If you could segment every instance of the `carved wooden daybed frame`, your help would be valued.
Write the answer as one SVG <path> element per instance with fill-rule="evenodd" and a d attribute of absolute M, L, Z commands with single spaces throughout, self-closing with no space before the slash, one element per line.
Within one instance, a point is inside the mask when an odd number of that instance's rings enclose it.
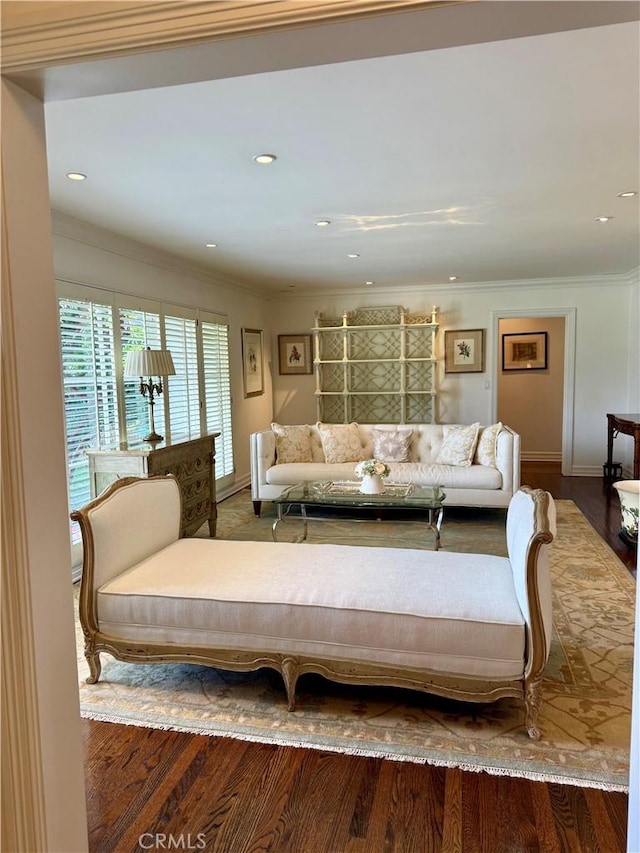
<path fill-rule="evenodd" d="M 80 619 L 85 640 L 85 655 L 90 668 L 89 683 L 97 683 L 101 672 L 100 653 L 105 652 L 122 661 L 134 663 L 192 663 L 242 671 L 271 667 L 283 676 L 290 711 L 295 709 L 296 680 L 304 673 L 317 673 L 329 679 L 350 684 L 396 686 L 471 702 L 491 702 L 506 696 L 524 700 L 526 728 L 531 739 L 541 736 L 536 724 L 541 697 L 541 679 L 550 649 L 551 605 L 547 548 L 555 533 L 555 504 L 547 492 L 522 488 L 514 497 L 507 518 L 507 538 L 514 581 L 514 591 L 523 619 L 525 653 L 518 677 L 487 678 L 386 663 L 372 663 L 365 659 L 340 659 L 296 653 L 296 641 L 292 638 L 287 649 L 222 648 L 205 645 L 181 645 L 164 642 L 136 642 L 103 629 L 97 607 L 98 589 L 144 561 L 152 560 L 169 544 L 179 541 L 180 494 L 176 479 L 171 476 L 145 479 L 125 478 L 110 485 L 99 497 L 71 515 L 80 525 L 84 546 L 84 562 L 79 604 Z M 504 560 L 508 558 L 424 551 L 424 562 L 451 568 L 451 559 Z M 220 545 L 239 549 L 248 543 L 226 543 L 208 538 L 197 549 L 209 548 L 213 565 Z M 253 543 L 267 559 L 274 554 L 266 549 L 287 547 L 287 543 Z M 351 552 L 356 546 L 288 545 L 295 549 L 344 548 Z M 404 549 L 397 549 L 399 573 Z M 184 565 L 176 564 L 176 573 L 185 571 Z M 472 583 L 467 594 L 471 598 L 475 595 Z M 382 554 L 392 549 L 374 549 Z"/>

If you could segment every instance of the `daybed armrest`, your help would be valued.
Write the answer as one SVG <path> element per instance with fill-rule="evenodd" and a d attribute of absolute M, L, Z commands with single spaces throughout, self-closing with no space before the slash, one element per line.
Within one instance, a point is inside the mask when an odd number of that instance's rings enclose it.
<path fill-rule="evenodd" d="M 517 598 L 527 626 L 527 657 L 525 677 L 536 678 L 540 676 L 549 655 L 552 633 L 552 603 L 549 558 L 549 546 L 556 534 L 556 515 L 555 502 L 549 493 L 540 489 L 534 490 L 523 486 L 511 500 L 507 515 L 507 546 Z"/>
<path fill-rule="evenodd" d="M 261 487 L 267 485 L 266 473 L 269 468 L 275 464 L 275 458 L 276 448 L 275 435 L 270 428 L 250 435 L 250 461 L 251 483 L 252 500 L 257 501 L 261 500 L 263 492 Z"/>
<path fill-rule="evenodd" d="M 71 514 L 71 518 L 79 523 L 83 540 L 83 585 L 89 585 L 94 591 L 125 570 L 180 538 L 181 512 L 181 494 L 177 478 L 173 475 L 159 477 L 141 478 L 129 477 L 118 480 L 109 485 L 99 497 Z"/>

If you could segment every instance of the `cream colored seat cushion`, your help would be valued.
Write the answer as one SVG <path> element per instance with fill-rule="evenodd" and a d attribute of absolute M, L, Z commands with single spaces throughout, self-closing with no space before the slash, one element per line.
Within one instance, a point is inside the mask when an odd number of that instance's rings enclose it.
<path fill-rule="evenodd" d="M 346 546 L 181 539 L 108 582 L 97 593 L 97 608 L 100 630 L 108 635 L 140 643 L 151 642 L 177 646 L 261 650 L 336 659 L 358 660 L 492 678 L 521 677 L 525 650 L 525 625 L 516 597 L 509 559 L 493 556 Z"/>

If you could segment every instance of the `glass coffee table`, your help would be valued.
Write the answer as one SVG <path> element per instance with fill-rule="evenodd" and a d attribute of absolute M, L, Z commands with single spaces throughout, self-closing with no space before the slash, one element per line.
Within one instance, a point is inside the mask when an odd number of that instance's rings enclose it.
<path fill-rule="evenodd" d="M 446 496 L 442 487 L 392 483 L 386 484 L 384 493 L 378 494 L 364 494 L 359 491 L 360 483 L 356 481 L 335 481 L 331 482 L 307 482 L 288 487 L 275 501 L 277 517 L 272 526 L 273 541 L 277 541 L 277 528 L 288 517 L 303 521 L 303 533 L 296 541 L 306 541 L 309 517 L 307 511 L 309 507 L 378 509 L 387 508 L 416 509 L 428 528 L 435 533 L 435 551 L 440 548 L 440 530 L 443 518 L 443 502 Z M 321 521 L 330 519 L 313 516 L 312 521 Z M 299 511 L 299 515 L 292 516 L 294 511 Z M 368 520 L 355 518 L 354 521 Z"/>

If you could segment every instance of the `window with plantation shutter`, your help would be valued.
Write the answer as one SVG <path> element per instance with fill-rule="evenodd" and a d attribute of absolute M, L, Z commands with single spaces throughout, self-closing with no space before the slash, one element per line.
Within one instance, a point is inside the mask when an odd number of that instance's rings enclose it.
<path fill-rule="evenodd" d="M 165 348 L 171 352 L 175 369 L 176 375 L 168 377 L 167 399 L 169 411 L 169 420 L 167 436 L 173 442 L 200 436 L 202 432 L 200 399 L 196 318 L 173 316 L 165 314 L 164 318 Z"/>
<path fill-rule="evenodd" d="M 232 437 L 228 325 L 204 321 L 201 323 L 202 331 L 203 373 L 205 396 L 206 432 L 221 432 L 216 441 L 216 476 L 219 478 L 233 473 L 234 467 Z"/>
<path fill-rule="evenodd" d="M 221 433 L 216 442 L 216 479 L 230 478 L 234 470 L 232 443 L 228 327 L 223 316 L 180 306 L 166 305 L 144 298 L 112 293 L 87 286 L 58 281 L 62 375 L 63 379 L 68 477 L 69 511 L 77 509 L 91 499 L 88 459 L 83 451 L 96 448 L 113 449 L 125 443 L 135 447 L 150 428 L 148 399 L 139 393 L 139 378 L 123 376 L 127 352 L 147 347 L 170 350 L 177 374 L 164 381 L 164 392 L 157 400 L 154 410 L 155 426 L 168 442 L 180 442 L 212 432 Z M 71 531 L 75 562 L 81 559 L 81 538 L 75 523 Z"/>
<path fill-rule="evenodd" d="M 118 307 L 121 354 L 123 366 L 129 351 L 149 347 L 153 349 L 161 349 L 160 316 L 159 312 L 150 312 L 134 308 Z M 123 384 L 125 423 L 127 441 L 132 442 L 149 432 L 149 405 L 147 399 L 139 393 L 139 379 L 123 376 Z M 156 428 L 160 434 L 166 435 L 164 408 L 162 398 L 154 408 L 154 419 Z"/>
<path fill-rule="evenodd" d="M 62 377 L 63 381 L 69 502 L 70 510 L 78 508 L 90 499 L 89 466 L 84 450 L 101 444 L 108 445 L 118 441 L 119 431 L 116 377 L 116 359 L 114 342 L 112 306 L 82 299 L 60 298 L 59 303 Z M 79 530 L 74 522 L 71 531 L 73 543 L 80 542 Z"/>

